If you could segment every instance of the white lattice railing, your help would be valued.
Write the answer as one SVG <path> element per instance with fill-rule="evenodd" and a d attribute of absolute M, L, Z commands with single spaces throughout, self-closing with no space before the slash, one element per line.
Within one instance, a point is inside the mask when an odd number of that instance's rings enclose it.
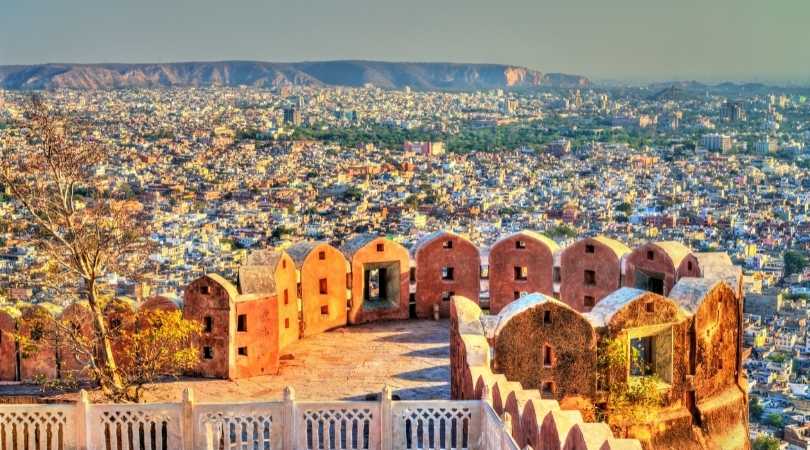
<path fill-rule="evenodd" d="M 334 449 L 349 450 L 519 450 L 504 425 L 488 404 L 482 401 L 392 401 L 390 389 L 384 388 L 380 401 L 295 402 L 293 390 L 288 388 L 282 402 L 230 403 L 195 403 L 192 390 L 186 391 L 182 402 L 155 404 L 90 404 L 85 392 L 75 405 L 0 405 L 0 450 L 330 450 Z"/>
<path fill-rule="evenodd" d="M 305 450 L 328 449 L 365 450 L 380 449 L 381 433 L 380 402 L 335 402 L 313 403 L 296 403 L 296 449 Z"/>
<path fill-rule="evenodd" d="M 0 406 L 0 450 L 30 449 L 45 450 L 56 450 L 77 448 L 76 436 L 75 407 L 70 405 L 11 405 L 7 406 Z"/>
<path fill-rule="evenodd" d="M 405 401 L 392 403 L 393 421 L 393 436 L 394 448 L 409 449 L 435 449 L 474 450 L 481 448 L 478 442 L 482 407 L 479 401 Z"/>

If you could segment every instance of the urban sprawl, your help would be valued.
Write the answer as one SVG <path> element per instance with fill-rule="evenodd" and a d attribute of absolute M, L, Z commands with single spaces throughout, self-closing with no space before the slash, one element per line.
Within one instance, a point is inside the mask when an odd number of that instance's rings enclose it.
<path fill-rule="evenodd" d="M 540 231 L 564 247 L 585 236 L 605 235 L 636 247 L 648 241 L 679 241 L 699 252 L 724 251 L 744 270 L 745 314 L 744 345 L 752 350 L 746 364 L 751 395 L 751 434 L 777 434 L 798 448 L 807 448 L 810 425 L 810 331 L 807 327 L 810 274 L 807 255 L 810 250 L 810 101 L 793 91 L 728 89 L 722 93 L 679 88 L 602 88 L 461 92 L 390 91 L 372 87 L 354 88 L 290 86 L 271 90 L 250 88 L 205 88 L 44 92 L 51 105 L 94 125 L 95 138 L 113 149 L 113 162 L 98 169 L 125 190 L 148 218 L 154 251 L 148 258 L 146 280 L 133 281 L 116 276 L 105 280 L 117 295 L 139 301 L 153 294 L 182 299 L 184 287 L 205 273 L 218 273 L 235 280 L 238 267 L 250 251 L 317 239 L 339 245 L 356 232 L 387 235 L 409 248 L 424 234 L 443 229 L 463 234 L 482 249 L 482 273 L 487 267 L 487 247 L 506 234 L 524 229 Z M 51 286 L 36 275 L 46 262 L 20 233 L 9 193 L 0 187 L 0 302 L 58 302 L 76 286 Z M 0 90 L 0 146 L 26 146 L 21 121 L 30 93 Z"/>

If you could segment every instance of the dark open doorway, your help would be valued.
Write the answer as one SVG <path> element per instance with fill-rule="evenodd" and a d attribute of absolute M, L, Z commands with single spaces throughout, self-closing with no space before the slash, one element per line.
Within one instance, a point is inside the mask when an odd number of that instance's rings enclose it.
<path fill-rule="evenodd" d="M 364 274 L 363 283 L 363 310 L 396 308 L 399 307 L 400 293 L 400 265 L 398 261 L 393 262 L 375 263 L 364 264 L 363 268 Z"/>
<path fill-rule="evenodd" d="M 635 288 L 641 289 L 662 295 L 664 295 L 664 281 L 665 277 L 664 274 L 646 271 L 637 269 L 635 273 Z"/>

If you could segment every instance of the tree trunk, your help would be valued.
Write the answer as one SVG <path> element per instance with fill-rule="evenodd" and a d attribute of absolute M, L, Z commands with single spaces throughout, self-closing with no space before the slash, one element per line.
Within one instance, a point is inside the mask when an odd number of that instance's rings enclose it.
<path fill-rule="evenodd" d="M 108 396 L 119 397 L 124 394 L 124 386 L 119 372 L 116 363 L 108 331 L 102 309 L 98 302 L 97 292 L 94 279 L 87 281 L 88 295 L 88 302 L 93 315 L 96 338 L 97 343 L 102 353 L 100 362 L 102 367 L 103 376 L 98 380 L 101 385 L 102 389 Z"/>

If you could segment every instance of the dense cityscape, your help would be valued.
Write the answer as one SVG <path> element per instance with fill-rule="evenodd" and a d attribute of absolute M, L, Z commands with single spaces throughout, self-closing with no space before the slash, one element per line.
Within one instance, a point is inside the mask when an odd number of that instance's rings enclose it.
<path fill-rule="evenodd" d="M 339 246 L 351 234 L 367 232 L 389 235 L 408 247 L 429 231 L 442 229 L 464 234 L 484 249 L 502 235 L 525 229 L 540 231 L 564 246 L 579 237 L 603 234 L 635 246 L 648 241 L 679 240 L 696 251 L 724 251 L 744 269 L 745 309 L 745 344 L 752 352 L 746 363 L 751 393 L 751 435 L 776 434 L 800 448 L 807 443 L 810 355 L 810 336 L 807 325 L 810 273 L 806 256 L 810 246 L 810 176 L 810 105 L 804 93 L 774 88 L 725 87 L 727 92 L 674 85 L 637 88 L 584 88 L 513 91 L 440 92 L 382 89 L 369 85 L 361 88 L 288 86 L 276 89 L 236 88 L 193 88 L 93 91 L 59 90 L 43 94 L 54 107 L 95 124 L 95 137 L 113 149 L 114 162 L 99 169 L 126 189 L 150 223 L 149 238 L 155 246 L 148 258 L 146 280 L 107 279 L 115 294 L 140 301 L 153 294 L 179 299 L 184 286 L 208 271 L 233 277 L 248 251 L 306 240 L 324 240 Z M 76 286 L 52 286 L 37 279 L 45 261 L 16 229 L 17 215 L 7 195 L 0 201 L 0 296 L 7 301 L 53 301 Z M 25 130 L 18 126 L 30 94 L 18 91 L 0 91 L 0 146 L 25 146 Z"/>

